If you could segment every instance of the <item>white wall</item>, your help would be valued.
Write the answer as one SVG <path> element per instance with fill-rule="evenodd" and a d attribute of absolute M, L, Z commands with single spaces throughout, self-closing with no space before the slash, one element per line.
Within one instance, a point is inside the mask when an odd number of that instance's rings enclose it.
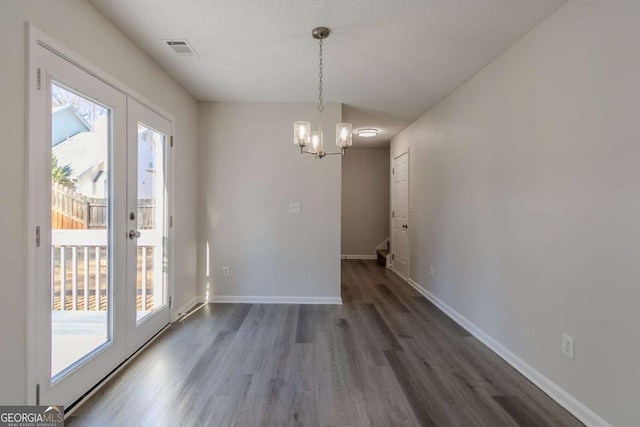
<path fill-rule="evenodd" d="M 640 421 L 640 185 L 640 132 L 638 103 L 640 99 L 640 3 L 636 0 L 571 0 L 464 85 L 406 129 L 392 141 L 392 154 L 411 146 L 411 239 L 410 277 L 614 426 L 636 426 Z M 560 338 L 563 331 L 576 338 L 576 355 L 573 361 L 560 354 Z M 429 265 L 435 265 L 435 278 L 430 278 Z"/>
<path fill-rule="evenodd" d="M 87 2 L 80 0 L 58 0 L 54 2 L 32 0 L 0 1 L 0 38 L 6 41 L 1 48 L 2 64 L 0 68 L 0 127 L 3 132 L 0 180 L 4 183 L 1 188 L 0 233 L 2 244 L 0 251 L 0 340 L 3 346 L 0 355 L 0 404 L 17 404 L 26 402 L 26 319 L 25 198 L 25 87 L 25 21 L 29 21 L 39 28 L 176 117 L 176 147 L 175 152 L 176 174 L 175 247 L 175 307 L 179 307 L 196 296 L 196 193 L 192 190 L 196 186 L 197 130 L 197 102 L 122 34 Z"/>
<path fill-rule="evenodd" d="M 200 126 L 200 160 L 202 199 L 200 218 L 199 243 L 202 255 L 198 273 L 204 296 L 215 297 L 313 297 L 338 299 L 340 295 L 340 215 L 341 156 L 329 156 L 319 161 L 308 155 L 301 156 L 292 139 L 293 121 L 317 119 L 317 112 L 315 104 L 223 103 L 201 103 Z M 335 123 L 341 122 L 341 104 L 327 104 L 324 117 L 327 133 L 325 147 L 330 151 L 335 151 Z M 302 214 L 289 214 L 289 202 L 301 202 Z M 222 266 L 231 266 L 231 278 L 222 278 Z M 313 128 L 318 125 L 314 120 L 310 120 Z M 207 263 L 211 273 L 207 278 Z M 209 258 L 205 257 L 209 244 Z"/>
<path fill-rule="evenodd" d="M 389 204 L 390 184 L 389 148 L 385 149 L 349 149 L 343 159 L 342 168 L 342 237 L 341 241 L 342 255 L 375 255 L 376 247 L 389 237 Z"/>

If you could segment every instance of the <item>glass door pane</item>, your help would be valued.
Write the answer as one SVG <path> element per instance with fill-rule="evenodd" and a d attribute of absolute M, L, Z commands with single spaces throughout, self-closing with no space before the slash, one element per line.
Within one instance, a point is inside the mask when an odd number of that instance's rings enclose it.
<path fill-rule="evenodd" d="M 52 380 L 89 356 L 99 348 L 111 340 L 110 321 L 110 260 L 109 199 L 111 192 L 109 181 L 109 158 L 111 111 L 89 99 L 54 82 L 51 87 L 51 270 L 51 358 L 50 375 Z"/>
<path fill-rule="evenodd" d="M 136 322 L 138 323 L 159 308 L 165 306 L 165 274 L 166 196 L 165 149 L 166 135 L 152 129 L 138 122 L 137 134 L 137 226 L 140 236 L 137 240 L 136 306 Z"/>

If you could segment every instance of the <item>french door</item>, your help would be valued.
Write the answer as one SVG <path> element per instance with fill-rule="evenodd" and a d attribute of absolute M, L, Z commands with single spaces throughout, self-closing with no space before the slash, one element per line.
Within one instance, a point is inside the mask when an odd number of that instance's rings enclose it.
<path fill-rule="evenodd" d="M 127 314 L 127 358 L 170 321 L 168 282 L 169 247 L 168 242 L 168 204 L 169 182 L 168 153 L 171 123 L 130 97 L 128 101 L 127 170 L 128 181 L 127 198 Z"/>
<path fill-rule="evenodd" d="M 93 387 L 169 322 L 168 267 L 169 263 L 168 204 L 169 200 L 168 145 L 171 123 L 125 94 L 44 46 L 39 44 L 37 56 L 39 83 L 30 119 L 31 139 L 29 161 L 30 203 L 36 225 L 36 246 L 34 258 L 30 261 L 35 277 L 34 308 L 36 343 L 35 376 L 39 404 L 70 405 Z"/>

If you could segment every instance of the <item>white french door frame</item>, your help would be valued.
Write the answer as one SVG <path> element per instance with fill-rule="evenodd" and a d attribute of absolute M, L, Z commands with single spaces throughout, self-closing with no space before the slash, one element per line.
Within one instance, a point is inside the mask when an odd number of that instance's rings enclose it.
<path fill-rule="evenodd" d="M 43 78 L 40 61 L 39 49 L 43 47 L 71 64 L 121 93 L 128 99 L 132 99 L 170 122 L 170 143 L 167 147 L 167 169 L 168 181 L 167 192 L 168 196 L 167 211 L 171 224 L 167 231 L 167 272 L 166 277 L 170 320 L 176 320 L 170 303 L 173 298 L 173 224 L 174 164 L 172 152 L 175 129 L 175 118 L 118 80 L 111 76 L 27 21 L 25 25 L 26 41 L 26 59 L 25 94 L 27 118 L 25 122 L 25 170 L 26 190 L 25 205 L 27 216 L 24 238 L 26 243 L 26 257 L 25 270 L 27 281 L 26 311 L 27 315 L 26 402 L 32 405 L 39 403 L 39 397 L 41 376 L 38 353 L 42 315 L 38 298 L 41 293 L 37 291 L 39 276 L 36 268 L 37 250 L 47 246 L 42 244 L 39 229 L 42 224 L 42 213 L 37 212 L 36 206 L 41 206 L 41 201 L 37 198 L 46 191 L 41 182 L 33 177 L 37 175 L 37 170 L 43 163 L 44 150 L 38 149 L 43 140 L 38 139 L 49 120 L 42 122 L 42 95 L 47 83 Z M 127 355 L 120 363 L 124 362 L 131 353 L 123 353 Z M 104 376 L 97 378 L 96 385 Z M 50 159 L 45 160 L 50 168 Z M 123 319 L 128 318 L 123 314 Z"/>

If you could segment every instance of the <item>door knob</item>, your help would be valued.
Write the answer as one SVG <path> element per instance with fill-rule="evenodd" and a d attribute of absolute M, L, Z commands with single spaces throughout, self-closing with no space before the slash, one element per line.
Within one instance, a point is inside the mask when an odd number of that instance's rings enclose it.
<path fill-rule="evenodd" d="M 408 227 L 406 224 L 402 226 L 403 229 L 407 229 Z"/>
<path fill-rule="evenodd" d="M 135 239 L 140 237 L 140 231 L 134 230 L 130 230 L 128 234 L 130 240 L 131 239 Z"/>

